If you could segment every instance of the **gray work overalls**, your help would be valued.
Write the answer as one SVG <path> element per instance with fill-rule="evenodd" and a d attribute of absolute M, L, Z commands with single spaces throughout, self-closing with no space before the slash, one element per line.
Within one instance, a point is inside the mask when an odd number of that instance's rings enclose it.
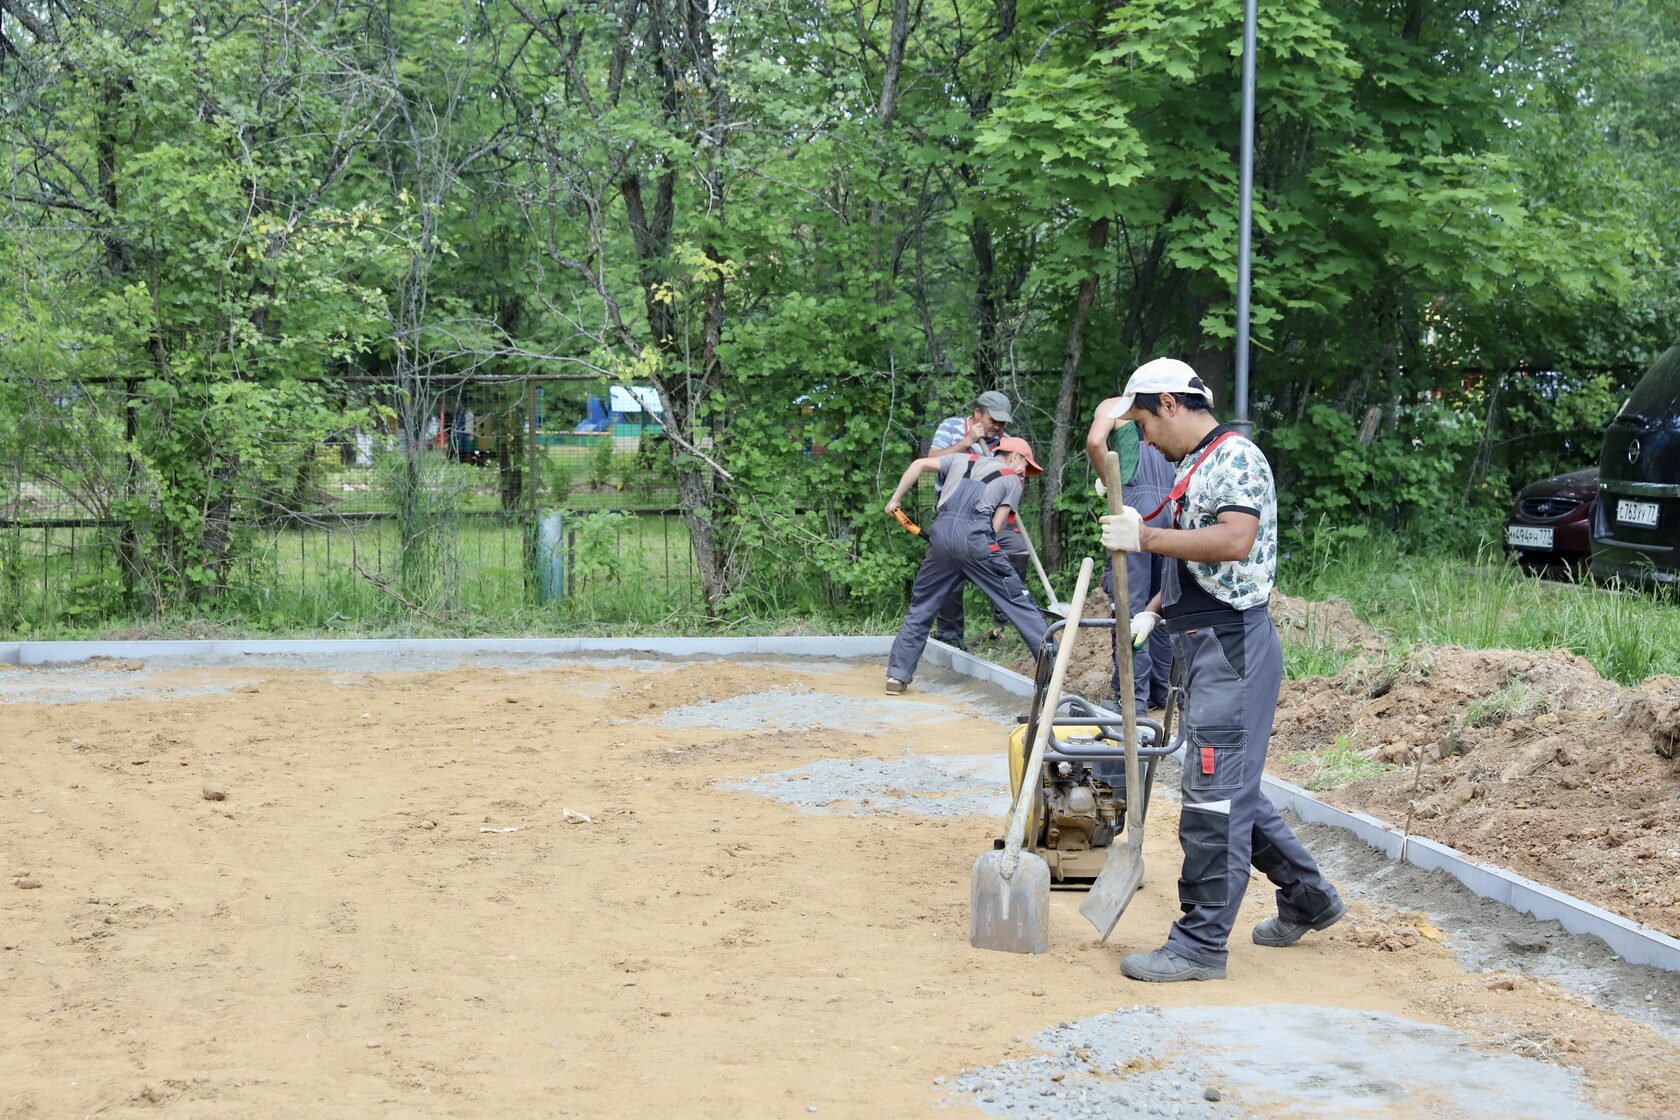
<path fill-rule="evenodd" d="M 1018 574 L 1006 559 L 991 526 L 993 510 L 980 510 L 987 483 L 1003 472 L 997 460 L 962 457 L 948 468 L 940 493 L 940 509 L 928 533 L 928 549 L 912 587 L 910 608 L 889 654 L 888 676 L 909 684 L 925 646 L 935 618 L 947 596 L 966 579 L 975 583 L 1016 629 L 1035 655 L 1047 630 L 1043 617 Z"/>
<path fill-rule="evenodd" d="M 1264 604 L 1244 610 L 1208 615 L 1168 616 L 1165 621 L 1183 687 L 1182 712 L 1184 740 L 1180 841 L 1185 856 L 1178 887 L 1183 915 L 1173 926 L 1167 944 L 1175 954 L 1202 965 L 1225 966 L 1227 943 L 1248 882 L 1250 864 L 1276 884 L 1277 915 L 1287 922 L 1306 925 L 1323 917 L 1339 896 L 1262 791 L 1260 783 L 1283 673 L 1281 645 Z M 1168 558 L 1163 575 L 1163 615 L 1180 600 L 1183 580 L 1194 578 L 1179 560 Z"/>

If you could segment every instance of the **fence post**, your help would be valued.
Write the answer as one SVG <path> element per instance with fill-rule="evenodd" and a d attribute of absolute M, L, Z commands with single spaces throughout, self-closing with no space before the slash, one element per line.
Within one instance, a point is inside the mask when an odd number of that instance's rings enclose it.
<path fill-rule="evenodd" d="M 536 538 L 536 566 L 538 601 L 539 607 L 556 598 L 563 598 L 565 589 L 565 556 L 563 544 L 565 537 L 565 517 L 563 511 L 549 511 L 538 516 Z"/>
<path fill-rule="evenodd" d="M 530 495 L 530 507 L 534 513 L 538 508 L 538 452 L 537 439 L 538 435 L 537 394 L 536 384 L 534 380 L 526 378 L 526 391 L 528 418 L 528 476 L 527 483 Z"/>

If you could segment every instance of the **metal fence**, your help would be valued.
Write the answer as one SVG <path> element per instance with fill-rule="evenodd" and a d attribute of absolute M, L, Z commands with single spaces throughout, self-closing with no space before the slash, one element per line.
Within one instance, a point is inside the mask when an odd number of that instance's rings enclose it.
<path fill-rule="evenodd" d="M 698 585 L 686 525 L 676 508 L 565 511 L 552 568 L 560 577 L 553 588 L 539 588 L 534 575 L 534 515 L 529 511 L 462 511 L 440 518 L 430 529 L 445 539 L 442 566 L 452 585 L 453 606 L 471 613 L 493 614 L 524 606 L 541 606 L 546 597 L 569 598 L 633 585 L 642 594 L 677 602 L 695 595 Z M 278 612 L 300 622 L 329 622 L 336 613 L 347 621 L 388 597 L 399 602 L 401 549 L 396 520 L 390 513 L 368 513 L 282 524 L 236 524 L 242 544 L 214 599 L 254 612 Z M 0 524 L 0 620 L 23 630 L 123 615 L 126 591 L 118 560 L 125 522 L 89 519 L 54 519 Z"/>
<path fill-rule="evenodd" d="M 533 541 L 540 514 L 563 509 L 567 526 L 558 544 L 563 598 L 618 588 L 653 609 L 698 599 L 698 577 L 668 455 L 655 424 L 582 405 L 556 390 L 545 403 L 542 385 L 497 378 L 484 387 L 465 377 L 423 413 L 416 436 L 398 436 L 391 386 L 325 382 L 308 390 L 320 414 L 355 418 L 339 430 L 280 425 L 261 434 L 261 450 L 236 466 L 237 512 L 222 522 L 233 546 L 211 576 L 211 594 L 163 594 L 206 578 L 190 560 L 168 556 L 159 504 L 169 499 L 151 452 L 176 421 L 166 388 L 134 378 L 111 377 L 59 382 L 4 382 L 0 418 L 0 627 L 22 629 L 147 615 L 188 600 L 316 623 L 368 611 L 399 595 L 401 549 L 389 466 L 413 457 L 426 462 L 425 490 L 454 607 L 488 614 L 541 603 Z M 909 406 L 883 462 L 891 478 L 926 442 L 938 415 L 960 410 L 908 393 Z M 182 470 L 213 478 L 223 467 L 214 433 L 196 432 L 204 457 Z M 137 567 L 162 574 L 146 582 L 133 578 Z M 197 424 L 207 412 L 180 410 Z"/>

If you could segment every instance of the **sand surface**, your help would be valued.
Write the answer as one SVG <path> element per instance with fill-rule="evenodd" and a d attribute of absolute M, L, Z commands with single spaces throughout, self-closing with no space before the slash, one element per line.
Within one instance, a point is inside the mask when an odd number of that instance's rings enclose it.
<path fill-rule="evenodd" d="M 1042 1105 L 1004 1109 L 1008 1064 L 1041 1061 L 1057 1030 L 1103 1032 L 1113 1016 L 1178 1015 L 1161 1046 L 1194 1046 L 1184 1015 L 1216 1016 L 1229 1032 L 1273 1032 L 1279 1006 L 1373 1013 L 1424 1033 L 1447 1027 L 1462 1053 L 1532 1062 L 1580 1089 L 1582 1114 L 1662 1118 L 1680 1113 L 1680 1045 L 1551 984 L 1516 973 L 1468 973 L 1423 916 L 1361 901 L 1344 924 L 1284 952 L 1249 945 L 1247 927 L 1271 914 L 1264 883 L 1249 892 L 1225 983 L 1141 987 L 1118 975 L 1120 954 L 1159 945 L 1176 910 L 1174 806 L 1159 798 L 1146 837 L 1150 879 L 1107 945 L 1096 942 L 1072 892 L 1053 895 L 1052 952 L 1039 958 L 975 951 L 967 943 L 969 869 L 1000 823 L 970 801 L 1002 752 L 1010 704 L 926 678 L 904 702 L 881 697 L 878 664 L 577 662 L 546 660 L 527 666 L 378 671 L 380 666 L 167 668 L 127 664 L 0 673 L 0 1037 L 0 1116 L 747 1116 L 1071 1115 L 1140 1070 L 1093 1059 L 1045 1083 Z M 1319 1115 L 1233 1074 L 1216 1109 L 1191 1069 L 1150 1090 L 1163 1115 Z M 1449 1115 L 1437 1098 L 1402 1094 L 1369 1115 Z M 829 792 L 800 799 L 786 790 L 814 780 Z M 1142 1065 L 1178 1070 L 1164 1051 Z"/>

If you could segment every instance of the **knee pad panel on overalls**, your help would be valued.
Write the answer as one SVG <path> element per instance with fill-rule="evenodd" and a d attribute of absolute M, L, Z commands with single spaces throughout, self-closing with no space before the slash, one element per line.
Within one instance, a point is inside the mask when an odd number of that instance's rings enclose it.
<path fill-rule="evenodd" d="M 1180 841 L 1185 856 L 1179 883 L 1179 897 L 1182 910 L 1187 913 L 1198 906 L 1218 908 L 1225 906 L 1229 896 L 1229 878 L 1227 874 L 1227 855 L 1229 848 L 1229 801 L 1201 805 L 1183 804 L 1180 820 Z"/>

